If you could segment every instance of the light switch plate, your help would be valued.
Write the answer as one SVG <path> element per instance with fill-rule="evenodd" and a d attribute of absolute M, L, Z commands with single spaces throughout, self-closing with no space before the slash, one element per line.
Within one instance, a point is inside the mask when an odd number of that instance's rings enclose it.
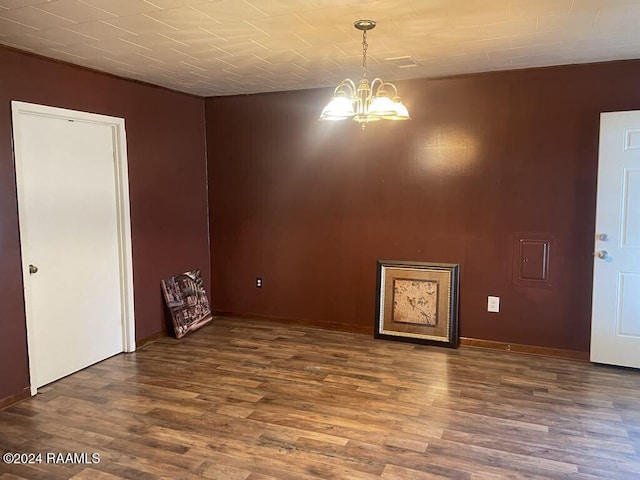
<path fill-rule="evenodd" d="M 500 301 L 500 297 L 492 296 L 488 296 L 488 300 L 487 309 L 488 312 L 495 312 L 495 313 L 499 312 Z"/>

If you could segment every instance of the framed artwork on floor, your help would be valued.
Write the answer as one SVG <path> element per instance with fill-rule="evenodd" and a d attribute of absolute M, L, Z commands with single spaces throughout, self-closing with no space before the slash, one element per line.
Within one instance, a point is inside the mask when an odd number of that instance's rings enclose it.
<path fill-rule="evenodd" d="M 405 341 L 437 345 L 456 348 L 458 344 L 458 302 L 459 264 L 397 261 L 378 260 L 377 265 L 377 308 L 374 338 Z"/>
<path fill-rule="evenodd" d="M 202 279 L 200 270 L 192 270 L 176 276 L 170 277 L 161 281 L 162 290 L 166 304 L 170 312 L 175 337 L 180 338 L 212 321 L 212 315 Z"/>

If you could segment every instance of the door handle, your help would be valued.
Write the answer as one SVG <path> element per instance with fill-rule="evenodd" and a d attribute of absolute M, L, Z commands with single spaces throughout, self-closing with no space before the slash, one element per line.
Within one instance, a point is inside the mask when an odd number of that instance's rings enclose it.
<path fill-rule="evenodd" d="M 608 258 L 608 253 L 606 250 L 602 250 L 597 252 L 593 255 L 595 255 L 600 259 L 604 260 Z"/>
<path fill-rule="evenodd" d="M 34 274 L 38 272 L 38 267 L 35 266 L 31 264 L 29 266 L 29 272 L 30 274 Z"/>

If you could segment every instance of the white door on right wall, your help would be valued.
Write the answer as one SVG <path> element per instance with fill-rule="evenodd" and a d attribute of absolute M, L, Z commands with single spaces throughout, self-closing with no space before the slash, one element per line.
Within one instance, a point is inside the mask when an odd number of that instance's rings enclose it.
<path fill-rule="evenodd" d="M 592 362 L 640 368 L 640 111 L 601 113 L 596 219 L 590 358 Z"/>

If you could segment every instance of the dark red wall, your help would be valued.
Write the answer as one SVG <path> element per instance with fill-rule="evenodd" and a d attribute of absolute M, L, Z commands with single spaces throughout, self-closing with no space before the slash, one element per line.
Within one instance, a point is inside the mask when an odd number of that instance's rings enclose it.
<path fill-rule="evenodd" d="M 164 330 L 164 314 L 159 283 L 161 279 L 188 269 L 200 268 L 209 288 L 209 260 L 205 138 L 204 127 L 204 101 L 198 98 L 108 76 L 0 48 L 0 306 L 0 400 L 23 392 L 29 383 L 14 164 L 11 139 L 11 99 L 97 113 L 125 118 L 128 151 L 135 293 L 136 339 L 143 339 Z"/>
<path fill-rule="evenodd" d="M 613 63 L 492 73 L 433 80 L 415 80 L 396 83 L 413 118 L 408 122 L 370 124 L 363 132 L 356 123 L 316 121 L 331 93 L 330 89 L 206 99 L 213 306 L 217 311 L 288 318 L 338 328 L 373 332 L 376 298 L 376 259 L 460 263 L 460 336 L 532 345 L 586 351 L 589 347 L 599 112 L 640 108 L 640 62 Z M 550 262 L 551 287 L 513 285 L 512 275 L 514 234 L 543 234 L 553 239 Z M 501 296 L 501 313 L 487 313 L 487 295 Z M 264 288 L 254 287 L 257 276 L 264 278 Z"/>

